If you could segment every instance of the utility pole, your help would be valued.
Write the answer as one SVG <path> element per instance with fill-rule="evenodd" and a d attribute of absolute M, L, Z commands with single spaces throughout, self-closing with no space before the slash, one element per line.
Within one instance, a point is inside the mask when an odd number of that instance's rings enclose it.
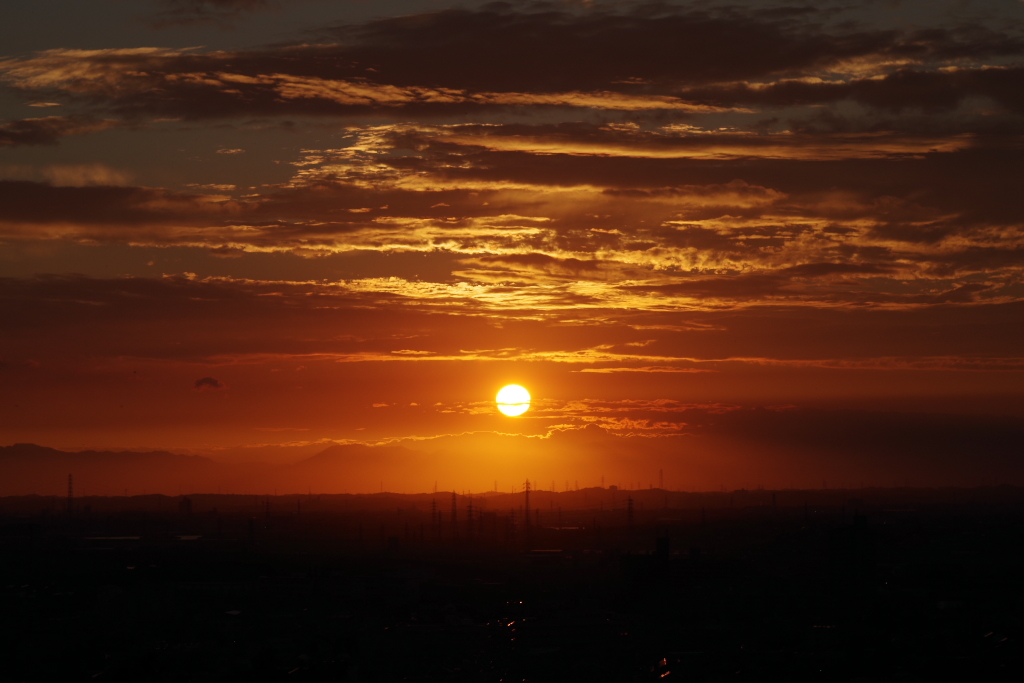
<path fill-rule="evenodd" d="M 633 527 L 634 505 L 632 497 L 629 497 L 627 503 L 627 516 L 628 526 Z"/>
<path fill-rule="evenodd" d="M 663 469 L 659 469 L 659 488 L 663 490 L 664 490 L 664 474 Z"/>

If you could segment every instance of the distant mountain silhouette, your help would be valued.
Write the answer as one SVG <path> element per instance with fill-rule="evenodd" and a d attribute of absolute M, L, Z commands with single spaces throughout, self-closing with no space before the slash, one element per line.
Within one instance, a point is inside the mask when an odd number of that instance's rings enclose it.
<path fill-rule="evenodd" d="M 360 444 L 333 445 L 306 459 L 277 471 L 282 483 L 303 490 L 312 487 L 325 491 L 362 492 L 384 490 L 395 490 L 397 481 L 406 482 L 411 479 L 422 482 L 423 490 L 427 490 L 427 482 L 432 480 L 430 473 L 432 462 L 436 464 L 437 456 L 399 446 L 372 446 Z"/>
<path fill-rule="evenodd" d="M 176 454 L 165 451 L 95 451 L 91 450 L 70 452 L 30 443 L 17 443 L 10 446 L 0 446 L 0 460 L 43 462 L 82 462 L 87 461 L 116 463 L 116 462 L 139 461 L 143 459 L 149 462 L 179 462 L 184 461 L 214 463 L 209 458 Z"/>
<path fill-rule="evenodd" d="M 519 489 L 525 479 L 559 489 L 615 484 L 620 488 L 650 488 L 664 477 L 668 487 L 695 490 L 765 486 L 808 487 L 827 480 L 832 486 L 908 482 L 925 486 L 1024 484 L 1024 460 L 1019 456 L 1024 428 L 1021 418 L 831 410 L 796 410 L 740 409 L 689 417 L 685 433 L 654 438 L 590 425 L 579 429 L 561 428 L 544 435 L 502 434 L 480 431 L 405 440 L 384 445 L 349 444 L 328 446 L 296 463 L 283 446 L 277 457 L 287 457 L 292 464 L 232 463 L 163 451 L 95 451 L 67 452 L 33 444 L 0 447 L 0 495 L 64 495 L 69 473 L 74 475 L 79 495 L 122 495 L 128 493 L 234 493 L 238 494 L 428 492 L 437 484 L 439 490 L 479 491 Z"/>
<path fill-rule="evenodd" d="M 187 492 L 195 489 L 208 490 L 210 486 L 215 487 L 230 474 L 223 465 L 205 457 L 176 454 L 164 451 L 94 451 L 68 452 L 28 443 L 20 443 L 0 448 L 0 495 L 37 494 L 66 494 L 67 475 L 74 474 L 77 491 L 91 495 L 123 495 L 126 488 L 131 493 L 177 493 L 179 489 Z"/>
<path fill-rule="evenodd" d="M 304 460 L 288 465 L 271 465 L 263 463 L 235 464 L 221 463 L 206 457 L 177 454 L 165 451 L 89 451 L 70 452 L 28 443 L 0 447 L 0 495 L 65 495 L 68 474 L 74 475 L 78 495 L 116 495 L 150 493 L 272 493 L 305 492 L 313 489 L 322 492 L 362 492 L 395 489 L 397 481 L 420 480 L 425 491 L 430 479 L 428 464 L 435 456 L 402 447 L 369 446 L 358 444 L 332 446 Z"/>
<path fill-rule="evenodd" d="M 423 454 L 405 447 L 373 446 L 362 444 L 346 444 L 330 446 L 318 453 L 295 464 L 295 467 L 307 468 L 328 467 L 351 463 L 369 464 L 372 462 L 408 460 Z"/>

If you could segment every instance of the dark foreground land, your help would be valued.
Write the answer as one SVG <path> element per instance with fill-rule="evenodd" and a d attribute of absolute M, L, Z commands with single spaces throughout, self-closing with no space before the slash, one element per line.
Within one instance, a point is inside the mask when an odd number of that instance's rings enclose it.
<path fill-rule="evenodd" d="M 529 526 L 521 504 L 499 496 L 456 497 L 456 524 L 452 524 L 452 494 L 309 497 L 196 496 L 80 499 L 72 503 L 37 497 L 0 499 L 0 590 L 4 634 L 0 681 L 804 681 L 1022 680 L 1024 490 L 1006 489 L 743 492 L 684 497 L 657 491 L 619 492 L 610 503 L 605 490 L 593 490 L 583 506 L 578 493 L 535 495 Z"/>

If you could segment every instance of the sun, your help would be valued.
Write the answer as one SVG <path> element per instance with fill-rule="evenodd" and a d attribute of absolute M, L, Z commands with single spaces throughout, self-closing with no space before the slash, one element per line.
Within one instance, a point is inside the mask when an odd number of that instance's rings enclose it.
<path fill-rule="evenodd" d="M 502 388 L 498 393 L 496 397 L 496 401 L 498 409 L 501 413 L 507 416 L 513 417 L 521 415 L 529 409 L 530 405 L 531 397 L 529 393 L 524 387 L 517 385 L 509 385 Z"/>

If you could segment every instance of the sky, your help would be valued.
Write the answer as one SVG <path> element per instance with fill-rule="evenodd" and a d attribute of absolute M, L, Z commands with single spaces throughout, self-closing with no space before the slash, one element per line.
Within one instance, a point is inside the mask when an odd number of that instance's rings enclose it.
<path fill-rule="evenodd" d="M 1020 197 L 1024 150 L 1024 4 L 1018 0 L 887 2 L 449 2 L 445 0 L 53 0 L 16 5 L 0 28 L 0 443 L 29 442 L 62 449 L 163 449 L 233 463 L 293 464 L 333 445 L 428 451 L 443 486 L 485 490 L 495 478 L 581 481 L 657 482 L 661 470 L 673 487 L 694 489 L 870 483 L 1024 483 L 1019 444 L 1024 431 L 1024 236 Z M 531 411 L 514 419 L 496 412 L 493 395 L 511 382 L 530 389 Z M 395 487 L 427 491 L 426 472 Z"/>

